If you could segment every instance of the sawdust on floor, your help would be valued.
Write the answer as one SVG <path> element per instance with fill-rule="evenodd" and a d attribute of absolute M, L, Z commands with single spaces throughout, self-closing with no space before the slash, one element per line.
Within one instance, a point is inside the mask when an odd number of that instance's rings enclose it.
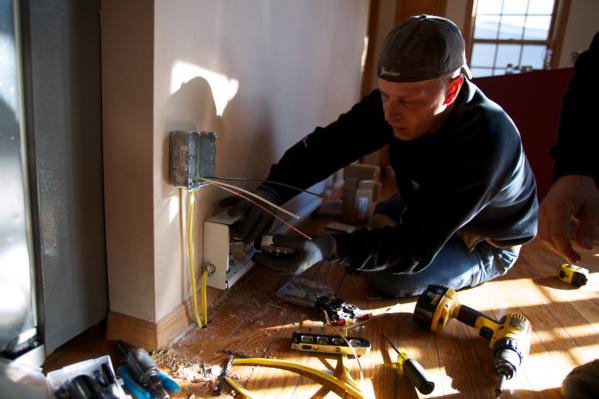
<path fill-rule="evenodd" d="M 208 310 L 209 322 L 208 327 L 198 330 L 196 326 L 191 326 L 177 339 L 169 345 L 152 353 L 152 356 L 160 368 L 164 370 L 181 385 L 183 391 L 174 397 L 179 398 L 204 397 L 211 394 L 213 389 L 218 385 L 223 367 L 223 359 L 228 355 L 214 351 L 214 343 L 236 347 L 236 342 L 242 342 L 251 334 L 258 334 L 264 336 L 269 336 L 277 332 L 264 330 L 264 322 L 261 317 L 269 309 L 279 311 L 283 315 L 291 309 L 289 305 L 272 297 L 272 291 L 264 288 L 273 283 L 268 277 L 258 274 L 249 279 L 244 279 L 230 289 L 223 291 L 211 305 Z M 242 329 L 228 342 L 223 342 L 223 338 L 219 333 L 218 328 L 213 328 L 212 319 L 217 320 L 222 317 L 233 319 L 256 328 L 251 330 Z M 246 348 L 242 355 L 248 357 L 268 357 L 268 348 L 263 347 Z M 242 315 L 232 311 L 226 306 L 232 304 L 244 304 L 246 310 Z M 235 392 L 225 389 L 222 397 L 231 397 Z M 238 381 L 242 378 L 233 372 L 226 375 Z"/>

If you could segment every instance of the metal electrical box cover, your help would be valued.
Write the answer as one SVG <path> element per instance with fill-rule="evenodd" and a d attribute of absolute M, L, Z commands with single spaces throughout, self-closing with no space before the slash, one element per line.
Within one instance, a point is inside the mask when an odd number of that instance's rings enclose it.
<path fill-rule="evenodd" d="M 176 186 L 192 190 L 199 188 L 202 184 L 200 180 L 204 177 L 211 177 L 215 175 L 216 136 L 214 132 L 180 131 L 174 131 L 170 133 L 169 142 L 169 173 L 170 183 Z"/>

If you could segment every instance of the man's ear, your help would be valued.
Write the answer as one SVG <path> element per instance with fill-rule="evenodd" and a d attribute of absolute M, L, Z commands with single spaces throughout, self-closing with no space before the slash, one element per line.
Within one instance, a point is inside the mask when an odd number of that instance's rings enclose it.
<path fill-rule="evenodd" d="M 451 79 L 450 83 L 447 88 L 446 97 L 442 105 L 448 105 L 452 103 L 455 99 L 459 93 L 461 87 L 464 81 L 464 77 L 461 75 L 452 79 Z"/>

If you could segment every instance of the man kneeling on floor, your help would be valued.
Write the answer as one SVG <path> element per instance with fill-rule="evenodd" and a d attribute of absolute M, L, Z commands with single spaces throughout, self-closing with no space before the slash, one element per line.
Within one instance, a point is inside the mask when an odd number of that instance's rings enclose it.
<path fill-rule="evenodd" d="M 346 263 L 356 270 L 367 272 L 370 284 L 385 294 L 395 297 L 418 295 L 432 282 L 456 289 L 475 286 L 506 273 L 517 259 L 521 245 L 533 239 L 536 233 L 538 207 L 535 181 L 522 147 L 520 135 L 509 116 L 469 81 L 470 75 L 465 59 L 463 38 L 455 24 L 445 18 L 422 15 L 407 19 L 391 31 L 385 40 L 377 65 L 378 88 L 325 128 L 320 127 L 286 151 L 281 160 L 272 166 L 268 180 L 306 188 L 326 178 L 339 169 L 387 145 L 399 192 L 376 207 L 374 217 L 389 222 L 375 229 L 361 229 L 349 234 L 326 235 L 307 240 L 299 237 L 274 236 L 274 245 L 295 248 L 294 256 L 278 257 L 258 252 L 254 257 L 255 262 L 279 273 L 298 274 L 322 260 Z M 243 215 L 235 229 L 244 242 L 251 242 L 272 225 L 272 217 L 245 201 L 228 208 L 229 215 Z M 296 193 L 286 187 L 265 183 L 256 188 L 256 193 L 281 205 Z"/>

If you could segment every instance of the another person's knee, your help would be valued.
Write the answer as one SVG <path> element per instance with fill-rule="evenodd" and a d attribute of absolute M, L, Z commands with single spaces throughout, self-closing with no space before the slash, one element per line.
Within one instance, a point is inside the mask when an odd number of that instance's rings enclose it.
<path fill-rule="evenodd" d="M 565 399 L 584 399 L 599 398 L 599 359 L 586 364 L 576 367 L 567 375 L 562 384 L 562 393 Z"/>

